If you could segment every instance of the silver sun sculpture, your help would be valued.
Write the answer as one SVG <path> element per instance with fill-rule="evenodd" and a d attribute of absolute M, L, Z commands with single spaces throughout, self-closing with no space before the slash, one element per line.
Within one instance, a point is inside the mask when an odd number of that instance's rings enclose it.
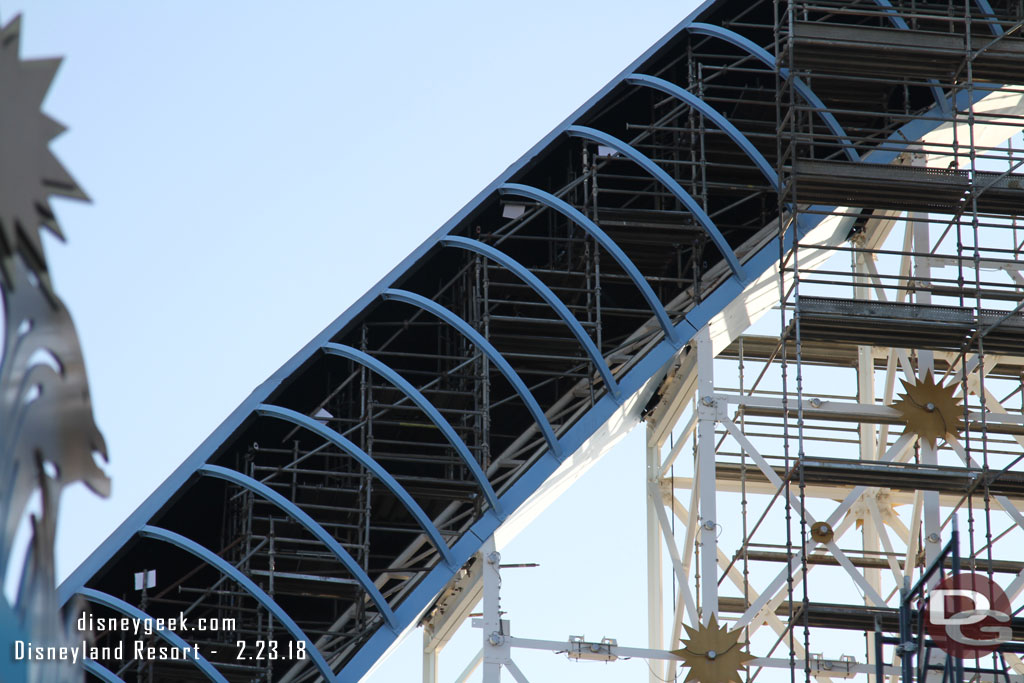
<path fill-rule="evenodd" d="M 71 483 L 82 482 L 99 495 L 108 497 L 111 483 L 96 461 L 107 458 L 105 442 L 94 421 L 87 379 L 78 337 L 67 309 L 54 292 L 49 276 L 41 235 L 43 228 L 64 239 L 48 199 L 52 196 L 89 200 L 49 149 L 49 142 L 65 128 L 41 112 L 40 107 L 61 62 L 60 58 L 20 60 L 20 16 L 0 30 L 0 212 L 0 287 L 4 307 L 3 350 L 0 359 L 0 578 L 20 570 L 13 602 L 0 593 L 0 640 L 8 651 L 0 660 L 0 680 L 35 682 L 81 681 L 82 674 L 75 664 L 57 661 L 12 661 L 10 646 L 17 639 L 39 646 L 81 645 L 84 636 L 72 630 L 76 606 L 62 614 L 57 603 L 54 563 L 54 541 L 61 490 Z M 22 563 L 15 556 L 14 539 L 34 493 L 39 492 L 39 511 L 30 516 L 31 535 Z"/>

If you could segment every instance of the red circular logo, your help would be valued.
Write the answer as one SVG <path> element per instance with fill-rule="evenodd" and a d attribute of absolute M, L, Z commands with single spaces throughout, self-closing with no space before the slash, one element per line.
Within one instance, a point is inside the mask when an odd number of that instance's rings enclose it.
<path fill-rule="evenodd" d="M 924 606 L 924 620 L 927 633 L 941 649 L 951 655 L 965 659 L 977 659 L 996 650 L 998 646 L 1012 639 L 1010 602 L 1005 593 L 999 586 L 985 576 L 969 571 L 945 578 L 930 590 Z"/>

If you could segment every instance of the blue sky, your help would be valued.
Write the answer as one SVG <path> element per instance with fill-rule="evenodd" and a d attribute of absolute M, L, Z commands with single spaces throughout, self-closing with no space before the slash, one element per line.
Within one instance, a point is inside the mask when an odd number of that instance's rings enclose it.
<path fill-rule="evenodd" d="M 75 318 L 84 347 L 97 419 L 107 439 L 114 495 L 102 502 L 83 490 L 66 494 L 58 548 L 59 572 L 66 575 L 257 385 L 527 149 L 692 10 L 694 2 L 592 2 L 441 3 L 79 2 L 4 2 L 0 17 L 23 13 L 22 56 L 67 56 L 44 108 L 70 128 L 52 147 L 94 200 L 92 204 L 54 201 L 69 243 L 46 242 L 55 284 Z M 515 570 L 505 579 L 506 603 L 517 636 L 561 639 L 572 633 L 617 637 L 622 644 L 644 645 L 643 441 L 634 434 L 505 551 L 510 562 L 540 562 L 542 568 Z M 532 680 L 646 680 L 645 663 L 569 664 L 552 654 L 526 653 L 516 658 Z M 371 681 L 417 680 L 420 665 L 417 633 Z M 442 656 L 442 679 L 451 681 L 476 649 L 480 633 L 467 629 Z"/>

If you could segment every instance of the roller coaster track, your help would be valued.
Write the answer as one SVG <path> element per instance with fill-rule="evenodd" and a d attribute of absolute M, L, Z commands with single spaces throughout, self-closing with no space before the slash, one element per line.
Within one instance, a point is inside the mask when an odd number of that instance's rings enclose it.
<path fill-rule="evenodd" d="M 939 20 L 928 2 L 818 3 L 798 26 L 777 25 L 772 2 L 722 2 L 706 2 L 522 157 L 250 395 L 149 498 L 60 586 L 61 601 L 82 600 L 96 616 L 132 615 L 234 618 L 235 629 L 202 634 L 204 657 L 137 670 L 136 663 L 102 660 L 89 665 L 90 675 L 107 680 L 197 680 L 358 681 L 409 630 L 417 626 L 490 537 L 503 525 L 526 523 L 573 473 L 593 462 L 651 410 L 665 377 L 688 360 L 695 335 L 709 327 L 719 349 L 731 341 L 735 319 L 749 322 L 778 302 L 779 260 L 795 243 L 839 245 L 878 210 L 869 197 L 858 203 L 819 179 L 853 166 L 880 185 L 911 181 L 884 175 L 903 166 L 925 138 L 950 127 L 950 113 L 999 94 L 1006 73 L 1021 66 L 1020 41 L 1002 33 L 1020 19 L 1013 3 L 952 3 L 974 22 Z M 962 59 L 908 59 L 906 71 L 851 92 L 840 72 L 872 73 L 892 66 L 878 50 L 856 47 L 862 33 L 913 56 L 964 44 L 977 53 L 972 88 L 959 87 Z M 237 663 L 231 650 L 236 640 L 276 639 L 305 642 L 306 659 Z M 160 567 L 161 586 L 142 596 L 125 593 L 131 573 L 142 567 Z M 779 137 L 789 116 L 800 121 L 798 138 Z M 803 46 L 808 66 L 790 60 L 793 45 Z M 795 193 L 806 168 L 806 192 Z"/>

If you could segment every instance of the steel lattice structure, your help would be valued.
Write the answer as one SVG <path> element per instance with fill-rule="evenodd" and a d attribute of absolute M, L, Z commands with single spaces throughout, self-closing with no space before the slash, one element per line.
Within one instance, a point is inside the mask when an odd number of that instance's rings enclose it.
<path fill-rule="evenodd" d="M 237 621 L 198 645 L 224 654 L 177 662 L 99 660 L 88 669 L 103 680 L 359 680 L 406 630 L 424 624 L 427 651 L 437 652 L 481 596 L 481 551 L 504 522 L 526 522 L 576 469 L 585 468 L 642 419 L 648 422 L 650 647 L 674 648 L 683 622 L 695 626 L 719 614 L 744 631 L 757 666 L 795 668 L 800 676 L 829 678 L 833 662 L 813 658 L 812 631 L 849 628 L 869 635 L 870 653 L 854 674 L 895 665 L 889 571 L 897 584 L 937 557 L 951 509 L 982 510 L 988 543 L 971 513 L 969 562 L 1016 573 L 1009 593 L 1024 587 L 1024 565 L 993 552 L 991 509 L 1024 524 L 1015 464 L 1024 422 L 991 388 L 1020 374 L 1021 279 L 1016 218 L 1024 198 L 1011 140 L 1024 121 L 1018 78 L 1024 71 L 1023 9 L 1018 1 L 718 2 L 700 7 L 509 169 L 253 393 L 61 587 L 61 598 L 84 597 L 96 616 L 189 614 Z M 892 404 L 897 373 L 909 380 L 940 372 L 966 396 L 963 435 L 931 444 L 914 436 Z M 238 663 L 230 653 L 236 639 L 304 641 L 307 659 Z M 867 597 L 869 606 L 813 596 L 809 569 L 830 564 Z M 662 544 L 666 541 L 679 597 L 666 640 L 662 588 Z M 845 367 L 857 391 L 841 396 L 827 373 L 816 388 L 809 367 Z M 154 592 L 126 593 L 131 572 L 159 565 L 163 581 Z M 779 337 L 739 336 L 773 307 L 781 312 Z M 742 521 L 725 534 L 715 502 L 733 494 L 742 507 Z M 836 543 L 857 521 L 865 538 L 858 554 Z M 753 362 L 775 379 L 744 384 L 742 367 Z M 822 554 L 810 527 L 823 519 L 829 527 Z M 909 527 L 888 505 L 912 504 Z M 673 513 L 685 527 L 681 545 L 669 529 Z M 833 267 L 836 253 L 852 256 L 851 268 Z M 153 638 L 181 644 L 181 635 L 166 630 Z M 944 279 L 932 270 L 952 265 L 959 276 Z M 756 632 L 763 624 L 776 631 L 769 642 Z M 739 364 L 739 386 L 726 380 Z"/>

